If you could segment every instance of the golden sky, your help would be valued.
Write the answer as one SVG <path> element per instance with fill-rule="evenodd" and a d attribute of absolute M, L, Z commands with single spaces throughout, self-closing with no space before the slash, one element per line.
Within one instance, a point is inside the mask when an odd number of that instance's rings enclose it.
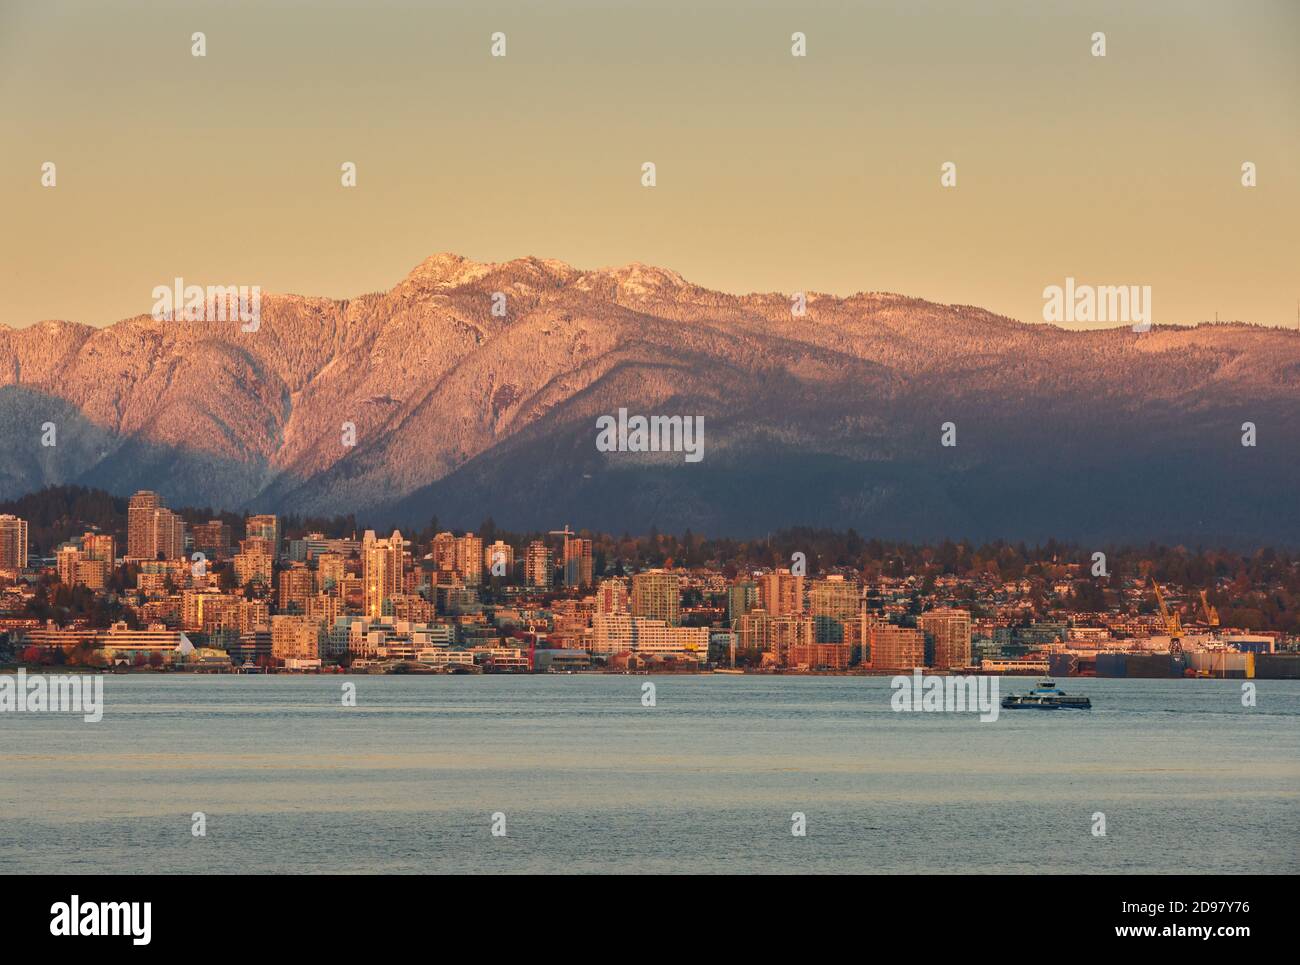
<path fill-rule="evenodd" d="M 700 285 L 730 291 L 892 291 L 1041 321 L 1044 288 L 1072 276 L 1080 283 L 1150 285 L 1157 324 L 1227 318 L 1294 327 L 1300 290 L 1300 4 L 1294 0 L 835 2 L 427 2 L 76 2 L 5 0 L 0 5 L 0 322 L 21 327 L 49 317 L 100 324 L 151 310 L 151 289 L 174 279 L 340 297 L 387 289 L 430 253 L 448 250 L 488 262 L 536 254 L 590 268 L 636 261 L 673 268 Z M 942 162 L 957 163 L 957 188 L 939 186 Z M 358 164 L 357 188 L 340 186 L 342 162 Z M 507 34 L 507 57 L 489 56 L 493 31 Z M 658 186 L 640 186 L 642 162 L 656 162 Z M 1242 162 L 1257 164 L 1258 187 L 1241 187 Z M 791 57 L 792 32 L 807 34 L 807 57 Z M 192 32 L 206 32 L 207 57 L 191 56 Z M 57 164 L 57 187 L 40 186 L 43 162 Z M 1107 56 L 1091 56 L 1093 32 L 1106 32 Z"/>

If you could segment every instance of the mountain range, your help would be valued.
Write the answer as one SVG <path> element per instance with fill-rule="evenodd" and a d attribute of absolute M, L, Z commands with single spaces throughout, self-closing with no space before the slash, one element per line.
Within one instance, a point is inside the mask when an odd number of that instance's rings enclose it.
<path fill-rule="evenodd" d="M 1300 333 L 1239 323 L 1080 331 L 887 293 L 807 294 L 806 313 L 797 316 L 787 293 L 731 295 L 693 285 L 673 271 L 639 264 L 591 271 L 533 257 L 491 265 L 443 253 L 424 260 L 391 290 L 344 300 L 264 293 L 259 330 L 245 333 L 237 322 L 156 321 L 145 315 L 98 328 L 60 320 L 0 331 L 0 499 L 59 483 L 79 483 L 119 493 L 155 488 L 168 504 L 323 514 L 354 512 L 373 526 L 439 521 L 468 529 L 490 514 L 502 526 L 520 530 L 565 524 L 614 532 L 666 531 L 751 536 L 794 524 L 856 529 L 864 535 L 922 540 L 951 537 L 1242 545 L 1300 544 Z M 631 414 L 703 416 L 704 458 L 690 463 L 679 453 L 601 452 L 596 447 L 596 420 L 624 408 Z M 1242 446 L 1244 423 L 1253 423 L 1256 445 Z M 42 445 L 45 424 L 56 426 L 55 446 Z"/>

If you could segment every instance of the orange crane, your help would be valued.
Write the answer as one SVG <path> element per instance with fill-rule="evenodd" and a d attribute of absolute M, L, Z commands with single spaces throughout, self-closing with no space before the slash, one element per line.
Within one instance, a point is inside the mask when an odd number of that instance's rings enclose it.
<path fill-rule="evenodd" d="M 1170 654 L 1178 654 L 1182 653 L 1181 640 L 1182 635 L 1181 619 L 1179 613 L 1168 608 L 1162 590 L 1153 577 L 1148 577 L 1154 589 L 1164 623 L 1170 638 Z"/>
<path fill-rule="evenodd" d="M 1220 625 L 1220 619 L 1217 609 L 1209 603 L 1206 590 L 1202 589 L 1200 595 L 1203 609 L 1207 624 L 1212 627 L 1216 627 Z"/>

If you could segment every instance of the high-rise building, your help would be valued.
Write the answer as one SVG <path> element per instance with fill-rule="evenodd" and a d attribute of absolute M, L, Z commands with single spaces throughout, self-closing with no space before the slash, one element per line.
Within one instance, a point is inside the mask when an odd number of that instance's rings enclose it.
<path fill-rule="evenodd" d="M 453 532 L 447 531 L 436 534 L 431 542 L 430 557 L 434 565 L 434 569 L 441 572 L 450 572 L 455 570 L 456 562 L 456 538 Z"/>
<path fill-rule="evenodd" d="M 741 616 L 738 622 L 740 649 L 769 653 L 774 664 L 784 666 L 789 664 L 792 651 L 796 647 L 813 645 L 814 639 L 814 622 L 812 618 L 798 615 L 772 615 L 761 609 L 755 609 Z"/>
<path fill-rule="evenodd" d="M 308 599 L 313 595 L 313 574 L 305 563 L 294 563 L 279 572 L 279 590 L 278 607 L 283 614 L 293 610 L 299 613 L 306 613 Z"/>
<path fill-rule="evenodd" d="M 596 601 L 595 612 L 602 614 L 630 614 L 630 600 L 628 584 L 626 579 L 618 577 L 602 580 L 596 591 Z"/>
<path fill-rule="evenodd" d="M 808 594 L 808 611 L 814 622 L 815 642 L 819 644 L 845 644 L 845 627 L 857 618 L 860 606 L 860 598 L 856 582 L 848 582 L 840 575 L 831 575 L 826 578 L 811 581 Z"/>
<path fill-rule="evenodd" d="M 455 565 L 458 572 L 467 586 L 476 586 L 482 583 L 483 567 L 483 540 L 472 533 L 468 533 L 457 540 L 455 551 Z"/>
<path fill-rule="evenodd" d="M 57 570 L 60 582 L 68 586 L 76 585 L 76 576 L 77 564 L 81 557 L 81 550 L 73 544 L 65 544 L 57 549 L 56 554 Z"/>
<path fill-rule="evenodd" d="M 269 544 L 269 551 L 273 558 L 277 558 L 280 554 L 280 528 L 278 517 L 273 514 L 260 514 L 249 516 L 246 521 L 246 538 L 258 538 L 267 540 Z"/>
<path fill-rule="evenodd" d="M 450 532 L 442 532 L 433 537 L 429 556 L 438 575 L 455 574 L 465 586 L 478 586 L 482 581 L 484 552 L 481 538 L 469 532 L 459 538 Z M 434 578 L 435 583 L 448 583 L 447 578 Z"/>
<path fill-rule="evenodd" d="M 374 620 L 384 614 L 384 602 L 393 596 L 402 593 L 404 589 L 404 564 L 406 556 L 406 542 L 399 531 L 395 530 L 388 539 L 377 539 L 373 531 L 367 530 L 364 535 L 361 552 L 363 575 L 363 613 Z"/>
<path fill-rule="evenodd" d="M 12 515 L 0 515 L 0 571 L 15 573 L 27 567 L 28 547 L 28 525 L 25 520 Z"/>
<path fill-rule="evenodd" d="M 733 628 L 740 617 L 748 613 L 759 605 L 759 593 L 758 584 L 754 582 L 741 580 L 728 587 L 728 621 Z"/>
<path fill-rule="evenodd" d="M 857 584 L 846 581 L 843 576 L 833 575 L 811 581 L 808 594 L 808 606 L 810 615 L 814 617 L 830 617 L 844 621 L 855 618 L 860 608 L 860 598 Z"/>
<path fill-rule="evenodd" d="M 773 616 L 800 615 L 804 613 L 804 576 L 791 573 L 787 570 L 779 570 L 762 575 L 760 582 L 760 602 L 764 611 Z"/>
<path fill-rule="evenodd" d="M 528 544 L 525 555 L 525 582 L 527 586 L 537 589 L 550 590 L 552 586 L 553 574 L 553 564 L 551 550 L 541 540 L 534 540 Z"/>
<path fill-rule="evenodd" d="M 128 508 L 127 558 L 136 559 L 155 559 L 157 554 L 154 539 L 154 518 L 157 511 L 161 506 L 161 499 L 157 493 L 150 491 L 138 491 L 129 499 Z"/>
<path fill-rule="evenodd" d="M 116 559 L 116 545 L 113 535 L 88 532 L 82 536 L 82 554 L 85 559 L 105 562 L 112 566 Z"/>
<path fill-rule="evenodd" d="M 660 620 L 671 626 L 680 625 L 680 582 L 678 573 L 657 569 L 635 574 L 632 579 L 632 616 L 647 619 Z"/>
<path fill-rule="evenodd" d="M 484 564 L 489 578 L 508 579 L 514 576 L 515 559 L 513 547 L 500 540 L 498 540 L 484 550 Z"/>
<path fill-rule="evenodd" d="M 271 540 L 262 536 L 245 537 L 239 541 L 239 553 L 246 554 L 254 553 L 265 555 L 274 559 L 274 548 Z"/>
<path fill-rule="evenodd" d="M 237 584 L 242 588 L 252 583 L 256 583 L 268 588 L 272 585 L 273 573 L 273 560 L 268 553 L 257 551 L 237 553 L 233 559 L 234 570 Z"/>
<path fill-rule="evenodd" d="M 111 572 L 110 564 L 106 561 L 86 558 L 84 556 L 77 562 L 75 579 L 77 584 L 83 585 L 90 589 L 99 591 L 104 590 L 107 585 Z"/>
<path fill-rule="evenodd" d="M 155 515 L 155 530 L 156 552 L 166 559 L 178 559 L 185 556 L 185 524 L 182 517 L 165 509 L 160 509 Z"/>
<path fill-rule="evenodd" d="M 345 573 L 345 559 L 340 553 L 323 552 L 315 555 L 316 567 L 316 589 L 318 593 L 328 593 L 338 595 Z"/>
<path fill-rule="evenodd" d="M 565 556 L 564 565 L 565 585 L 571 587 L 586 587 L 592 585 L 593 573 L 592 541 L 590 539 L 572 538 L 566 539 L 564 548 Z"/>
<path fill-rule="evenodd" d="M 83 585 L 94 590 L 103 590 L 108 580 L 112 563 L 113 537 L 87 533 L 82 538 L 80 547 L 75 542 L 61 545 L 56 552 L 56 564 L 60 582 L 69 586 Z"/>
<path fill-rule="evenodd" d="M 185 555 L 185 524 L 181 517 L 162 507 L 159 494 L 149 491 L 139 491 L 130 498 L 128 506 L 128 535 L 127 558 L 138 560 L 179 559 Z"/>
<path fill-rule="evenodd" d="M 318 624 L 331 625 L 343 612 L 341 597 L 335 595 L 317 594 L 308 598 L 304 614 Z"/>
<path fill-rule="evenodd" d="M 906 628 L 888 624 L 878 624 L 868 628 L 870 657 L 869 666 L 876 669 L 911 670 L 925 665 L 925 634 L 921 629 Z"/>
<path fill-rule="evenodd" d="M 212 559 L 223 559 L 229 556 L 232 544 L 232 537 L 230 525 L 219 520 L 212 520 L 205 523 L 196 524 L 193 529 L 193 542 L 195 550 L 203 552 L 206 556 Z"/>
<path fill-rule="evenodd" d="M 957 609 L 935 609 L 922 614 L 918 619 L 918 627 L 932 638 L 934 651 L 933 667 L 940 669 L 963 668 L 971 665 L 971 615 L 969 611 Z"/>

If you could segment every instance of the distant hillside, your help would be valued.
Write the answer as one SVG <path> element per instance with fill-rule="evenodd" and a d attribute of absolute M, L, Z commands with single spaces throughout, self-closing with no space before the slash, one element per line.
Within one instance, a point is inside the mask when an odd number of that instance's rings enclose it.
<path fill-rule="evenodd" d="M 1300 544 L 1300 334 L 1240 324 L 1076 332 L 890 294 L 808 295 L 807 315 L 793 317 L 786 294 L 728 295 L 694 286 L 671 271 L 638 265 L 592 271 L 532 258 L 492 266 L 445 254 L 430 257 L 389 292 L 345 301 L 265 294 L 260 331 L 243 333 L 237 324 L 125 320 L 103 329 L 57 321 L 0 334 L 0 496 L 14 497 L 49 484 L 95 485 L 124 496 L 138 488 L 158 488 L 168 503 L 359 517 L 422 525 L 435 514 L 449 525 L 472 527 L 487 514 L 517 531 L 569 524 L 617 532 L 662 529 L 748 536 L 795 525 L 848 528 L 888 538 L 931 540 L 945 537 Z M 704 415 L 705 457 L 689 465 L 677 454 L 601 453 L 594 446 L 596 418 L 624 407 L 633 414 Z M 1258 446 L 1240 446 L 1242 422 L 1257 425 Z M 939 446 L 944 422 L 957 424 L 957 447 Z M 58 446 L 41 447 L 41 424 L 58 426 Z M 496 292 L 506 295 L 506 317 L 491 313 Z M 356 446 L 343 445 L 344 422 L 356 425 Z"/>

